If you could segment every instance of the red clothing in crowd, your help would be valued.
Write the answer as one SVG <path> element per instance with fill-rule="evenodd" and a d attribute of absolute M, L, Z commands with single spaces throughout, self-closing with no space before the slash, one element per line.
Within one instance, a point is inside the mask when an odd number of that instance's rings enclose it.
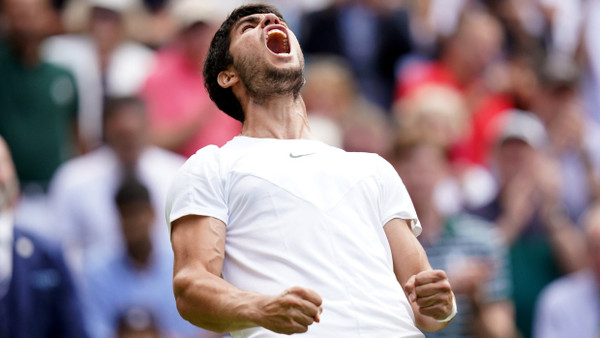
<path fill-rule="evenodd" d="M 395 100 L 408 96 L 417 89 L 425 85 L 441 85 L 451 87 L 464 95 L 471 114 L 471 131 L 463 140 L 454 145 L 450 151 L 451 161 L 464 161 L 475 164 L 488 165 L 488 154 L 498 132 L 494 127 L 493 121 L 513 106 L 511 100 L 505 95 L 501 93 L 494 93 L 487 90 L 482 83 L 471 83 L 467 85 L 462 85 L 450 69 L 445 66 L 440 62 L 429 62 L 427 63 L 418 63 L 407 67 L 402 73 L 397 82 Z M 479 92 L 472 96 L 474 90 Z"/>
<path fill-rule="evenodd" d="M 204 79 L 199 68 L 190 62 L 181 49 L 173 46 L 163 49 L 157 53 L 156 63 L 142 90 L 141 95 L 147 104 L 152 127 L 161 126 L 173 126 L 176 132 L 178 126 L 183 126 L 193 122 L 200 117 L 202 121 L 196 133 L 179 149 L 174 150 L 188 158 L 199 149 L 209 144 L 221 146 L 241 132 L 241 124 L 218 109 L 210 99 L 204 85 Z"/>

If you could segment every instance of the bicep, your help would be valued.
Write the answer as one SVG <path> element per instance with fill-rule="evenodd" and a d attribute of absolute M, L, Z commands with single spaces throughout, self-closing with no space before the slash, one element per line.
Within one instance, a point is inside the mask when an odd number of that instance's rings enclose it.
<path fill-rule="evenodd" d="M 403 285 L 407 282 L 410 277 L 424 270 L 431 270 L 425 251 L 413 233 L 408 220 L 395 218 L 384 224 L 384 230 L 391 250 L 394 272 L 399 282 Z"/>
<path fill-rule="evenodd" d="M 216 218 L 208 216 L 189 215 L 180 218 L 172 222 L 171 241 L 175 259 L 174 264 L 174 274 L 176 275 L 181 271 L 188 268 L 198 271 L 208 272 L 220 277 L 223 263 L 225 247 L 226 226 L 224 222 Z"/>

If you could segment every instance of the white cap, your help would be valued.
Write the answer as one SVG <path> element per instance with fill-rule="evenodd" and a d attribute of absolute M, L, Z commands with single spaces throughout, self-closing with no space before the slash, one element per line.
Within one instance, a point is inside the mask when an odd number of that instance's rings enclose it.
<path fill-rule="evenodd" d="M 219 5 L 214 2 L 195 0 L 174 0 L 171 6 L 171 14 L 181 28 L 185 28 L 199 22 L 203 22 L 209 24 L 219 24 L 225 19 L 226 13 Z"/>
<path fill-rule="evenodd" d="M 90 7 L 97 7 L 106 9 L 111 10 L 118 13 L 124 13 L 133 8 L 137 1 L 134 0 L 88 0 Z"/>
<path fill-rule="evenodd" d="M 501 118 L 500 123 L 499 144 L 509 139 L 517 139 L 525 142 L 534 148 L 541 148 L 547 143 L 547 135 L 545 127 L 540 119 L 532 113 L 521 110 L 515 109 L 508 112 L 503 116 Z"/>

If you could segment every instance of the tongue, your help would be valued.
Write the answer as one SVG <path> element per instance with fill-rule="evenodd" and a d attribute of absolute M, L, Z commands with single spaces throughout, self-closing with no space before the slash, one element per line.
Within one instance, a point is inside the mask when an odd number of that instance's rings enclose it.
<path fill-rule="evenodd" d="M 272 34 L 268 39 L 267 43 L 267 47 L 274 53 L 278 54 L 282 53 L 286 53 L 288 52 L 285 48 L 285 46 L 284 37 L 278 34 Z"/>

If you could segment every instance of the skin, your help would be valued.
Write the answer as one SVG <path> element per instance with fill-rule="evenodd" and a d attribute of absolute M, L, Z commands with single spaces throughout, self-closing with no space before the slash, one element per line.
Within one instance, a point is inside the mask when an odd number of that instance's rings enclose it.
<path fill-rule="evenodd" d="M 3 138 L 0 135 L 0 213 L 5 211 L 12 210 L 15 206 L 17 202 L 19 192 L 18 185 L 18 180 L 16 174 L 16 172 L 8 146 Z"/>
<path fill-rule="evenodd" d="M 222 221 L 208 216 L 187 215 L 173 222 L 171 238 L 175 258 L 174 271 L 174 291 L 178 309 L 183 318 L 198 326 L 217 332 L 225 332 L 259 326 L 278 333 L 289 334 L 306 332 L 310 325 L 320 321 L 322 298 L 317 292 L 302 286 L 294 286 L 277 295 L 264 295 L 238 289 L 220 277 L 225 254 L 226 226 Z M 250 92 L 244 83 L 244 70 L 238 70 L 233 65 L 219 74 L 218 81 L 222 87 L 231 88 L 241 103 L 246 118 L 241 135 L 282 139 L 311 138 L 305 108 L 301 97 L 292 92 L 297 80 L 289 78 L 289 82 L 276 84 L 276 90 L 272 90 L 274 85 L 265 81 L 268 69 L 288 73 L 303 69 L 303 57 L 297 39 L 289 29 L 274 14 L 257 14 L 243 19 L 232 29 L 230 51 L 234 59 L 245 58 L 254 62 L 252 66 L 260 71 L 254 72 L 256 83 Z M 414 236 L 406 221 L 394 218 L 386 224 L 384 228 L 391 247 L 395 273 L 399 282 L 403 285 L 411 302 L 418 327 L 425 330 L 438 330 L 448 325 L 435 320 L 446 318 L 451 312 L 453 295 L 446 275 L 443 271 L 431 269 L 423 249 Z M 281 25 L 286 28 L 291 49 L 290 53 L 283 55 L 274 54 L 266 47 L 264 29 L 271 25 Z"/>
<path fill-rule="evenodd" d="M 125 105 L 118 108 L 120 110 L 109 117 L 105 123 L 105 136 L 106 142 L 115 152 L 121 164 L 127 169 L 132 170 L 149 142 L 148 125 L 142 108 L 134 105 Z"/>
<path fill-rule="evenodd" d="M 510 246 L 518 239 L 535 215 L 535 211 L 539 210 L 540 218 L 546 228 L 548 237 L 552 246 L 558 266 L 566 273 L 577 271 L 583 267 L 584 258 L 583 241 L 581 235 L 560 206 L 560 188 L 561 184 L 559 167 L 555 160 L 539 152 L 521 140 L 508 140 L 501 144 L 496 151 L 496 160 L 500 175 L 502 213 L 496 221 L 506 245 Z"/>
<path fill-rule="evenodd" d="M 443 152 L 433 144 L 423 143 L 414 147 L 406 158 L 396 160 L 395 164 L 402 177 L 416 209 L 424 230 L 419 238 L 424 242 L 437 243 L 442 235 L 445 222 L 445 217 L 439 213 L 434 202 L 435 187 L 447 174 L 448 164 Z M 481 302 L 482 289 L 493 276 L 494 270 L 490 263 L 480 258 L 473 257 L 463 259 L 460 264 L 455 264 L 448 267 L 448 271 L 454 292 L 467 296 L 477 309 L 477 313 L 472 317 L 475 330 L 479 337 L 515 337 L 513 303 L 507 300 L 491 302 Z"/>
<path fill-rule="evenodd" d="M 119 211 L 123 237 L 128 255 L 137 266 L 142 269 L 146 267 L 150 261 L 150 259 L 153 248 L 151 236 L 152 225 L 155 215 L 151 203 L 141 202 L 130 202 L 118 207 Z"/>
<path fill-rule="evenodd" d="M 586 239 L 588 259 L 589 264 L 596 278 L 598 284 L 600 285 L 600 204 L 596 203 L 590 207 L 584 218 L 584 231 Z"/>

